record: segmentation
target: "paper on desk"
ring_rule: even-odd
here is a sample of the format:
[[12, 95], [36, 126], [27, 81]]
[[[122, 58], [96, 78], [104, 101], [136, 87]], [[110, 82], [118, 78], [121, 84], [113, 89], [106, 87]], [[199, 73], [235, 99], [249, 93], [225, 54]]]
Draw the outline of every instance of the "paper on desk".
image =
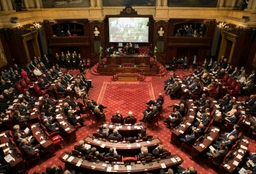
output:
[[189, 122], [185, 123], [189, 126], [192, 124]]
[[225, 168], [230, 169], [230, 166], [227, 164], [225, 164], [224, 167], [227, 167]]
[[114, 170], [118, 170], [119, 168], [119, 166], [118, 165], [114, 165]]
[[150, 144], [150, 141], [147, 141], [147, 144]]
[[21, 94], [17, 97], [20, 98], [24, 97], [23, 96], [23, 94]]
[[65, 130], [65, 131], [69, 131], [70, 129], [68, 126]]
[[19, 101], [19, 99], [16, 99], [12, 102], [15, 103]]
[[203, 148], [205, 148], [205, 145], [201, 143], [199, 146]]
[[4, 158], [7, 163], [11, 162], [12, 160], [15, 161], [15, 159], [9, 154], [4, 157]]
[[243, 139], [241, 140], [247, 144], [249, 143], [249, 141], [245, 139]]
[[243, 145], [242, 145], [240, 147], [245, 150], [249, 149], [245, 146]]
[[3, 134], [0, 134], [0, 137], [5, 136], [5, 133], [1, 133]]
[[233, 165], [238, 166], [239, 162], [238, 161], [234, 161], [233, 164]]
[[131, 126], [127, 126], [127, 129], [130, 130], [131, 130]]
[[188, 117], [193, 118], [195, 117], [191, 115]]
[[127, 165], [127, 169], [129, 172], [132, 168], [131, 165]]
[[174, 158], [171, 158], [171, 160], [174, 164], [175, 163], [178, 161]]
[[220, 106], [216, 104], [215, 105], [216, 108], [220, 108]]
[[208, 136], [207, 135], [207, 139], [211, 141], [213, 140], [212, 137]]
[[1, 148], [5, 146], [5, 144], [0, 144], [0, 146]]
[[9, 151], [11, 149], [9, 147], [3, 150], [4, 154], [5, 153]]
[[139, 147], [140, 147], [140, 143], [136, 143], [136, 146]]
[[240, 160], [242, 159], [242, 157], [239, 153], [236, 157]]
[[6, 114], [10, 114], [11, 112], [12, 111], [8, 110], [7, 109]]
[[113, 125], [109, 125], [109, 128], [113, 128]]
[[131, 148], [131, 144], [127, 144], [127, 148]]
[[66, 160], [69, 156], [70, 155], [66, 154], [61, 158], [64, 160]]
[[177, 161], [181, 161], [181, 158], [180, 157], [176, 157], [176, 158]]
[[41, 96], [37, 99], [42, 100], [43, 98], [43, 96]]
[[216, 150], [215, 149], [212, 145], [208, 147], [210, 148], [209, 149], [212, 151]]
[[44, 140], [39, 143], [42, 144], [43, 144], [47, 141]]
[[110, 167], [107, 167], [107, 172], [111, 172], [112, 168], [113, 167], [108, 166]]
[[101, 146], [99, 147], [104, 148], [105, 146], [105, 144], [101, 144]]
[[179, 131], [182, 135], [184, 132], [185, 131], [179, 130]]
[[100, 144], [102, 142], [99, 140], [95, 143]]
[[71, 156], [67, 159], [68, 162], [72, 162], [72, 161], [74, 158], [75, 157]]
[[81, 158], [77, 163], [76, 166], [79, 167], [80, 167], [83, 161]]
[[166, 167], [165, 163], [161, 163], [161, 168], [166, 168]]

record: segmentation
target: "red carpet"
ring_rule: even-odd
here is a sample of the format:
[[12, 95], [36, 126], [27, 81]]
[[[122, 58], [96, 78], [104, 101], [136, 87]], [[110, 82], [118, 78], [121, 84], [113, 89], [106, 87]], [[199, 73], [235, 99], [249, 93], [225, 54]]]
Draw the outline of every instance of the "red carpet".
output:
[[[87, 71], [87, 78], [92, 79], [92, 83], [93, 87], [89, 92], [90, 98], [100, 102], [105, 105], [109, 107], [105, 109], [107, 121], [110, 121], [111, 115], [115, 113], [118, 109], [125, 117], [130, 109], [132, 111], [139, 121], [142, 117], [142, 113], [147, 105], [145, 104], [149, 99], [153, 99], [158, 96], [158, 93], [163, 93], [163, 82], [169, 77], [157, 77], [157, 76], [150, 78], [150, 82], [134, 82], [130, 83], [116, 82], [111, 82], [111, 76], [96, 76], [91, 74], [90, 71]], [[184, 163], [180, 166], [187, 167], [193, 165], [197, 169], [198, 173], [205, 174], [215, 174], [216, 172], [209, 168], [204, 163], [203, 158], [199, 164], [191, 160], [189, 157], [189, 152], [184, 152], [180, 150], [180, 147], [177, 147], [169, 143], [171, 135], [170, 130], [166, 128], [162, 121], [160, 121], [159, 126], [153, 129], [149, 128], [147, 130], [148, 134], [154, 135], [159, 137], [163, 143], [163, 146], [167, 149], [172, 153], [177, 153], [184, 159]], [[28, 173], [33, 173], [34, 171], [45, 172], [46, 167], [50, 166], [54, 164], [65, 166], [58, 158], [60, 154], [66, 151], [71, 151], [76, 143], [66, 145], [65, 149], [56, 149], [56, 156], [45, 160], [41, 165], [35, 166]], [[87, 126], [78, 129], [76, 133], [78, 140], [85, 138], [87, 135], [91, 135], [96, 129], [94, 125], [90, 125], [91, 119], [86, 121]], [[169, 96], [165, 96], [165, 101], [164, 105], [163, 114], [165, 118], [171, 113], [172, 109], [167, 107], [179, 101], [177, 100], [171, 100]], [[175, 73], [181, 76], [187, 75], [190, 71], [184, 71], [180, 70]], [[70, 73], [79, 73], [75, 70]], [[86, 115], [83, 116], [86, 118]]]

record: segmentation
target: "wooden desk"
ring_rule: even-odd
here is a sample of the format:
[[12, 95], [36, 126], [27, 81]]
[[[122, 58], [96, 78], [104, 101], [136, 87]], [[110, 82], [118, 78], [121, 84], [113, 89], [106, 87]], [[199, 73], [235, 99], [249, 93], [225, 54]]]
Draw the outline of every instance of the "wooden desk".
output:
[[18, 169], [25, 169], [23, 158], [17, 154], [16, 147], [12, 144], [10, 140], [9, 134], [8, 132], [10, 131], [6, 130], [8, 131], [1, 132], [0, 135], [1, 135], [0, 138], [0, 145], [5, 144], [5, 146], [1, 147], [4, 153], [5, 150], [7, 150], [6, 155], [10, 154], [10, 156], [15, 160], [13, 160], [9, 162], [10, 166], [15, 168]]
[[39, 123], [35, 123], [30, 125], [33, 136], [41, 145], [45, 150], [53, 155], [54, 153], [54, 148], [53, 143], [50, 138], [50, 136], [49, 138], [41, 128]]
[[208, 131], [204, 136], [199, 137], [199, 138], [195, 144], [193, 146], [191, 154], [192, 157], [196, 157], [197, 156], [210, 146], [213, 141], [216, 140], [219, 133], [220, 129], [214, 126], [211, 126]]
[[134, 154], [138, 154], [143, 146], [146, 147], [148, 147], [149, 151], [154, 148], [160, 144], [162, 144], [161, 140], [157, 137], [158, 138], [153, 138], [152, 141], [141, 141], [133, 143], [119, 142], [114, 143], [109, 141], [102, 141], [98, 139], [93, 139], [92, 137], [88, 136], [84, 139], [85, 143], [92, 145], [92, 146], [97, 147], [98, 150], [102, 152], [108, 151], [109, 148], [114, 147], [115, 147], [118, 152], [118, 154], [122, 155], [125, 154], [131, 155], [131, 153]]
[[195, 118], [195, 107], [194, 107], [191, 105], [193, 101], [194, 100], [189, 100], [187, 103], [188, 108], [188, 112], [185, 120], [181, 123], [175, 128], [171, 130], [172, 132], [171, 139], [171, 143], [173, 143], [177, 140], [180, 135], [184, 134], [186, 130], [190, 127], [193, 122]]
[[[183, 162], [183, 160], [178, 154], [172, 155], [172, 158], [162, 159], [158, 162], [152, 162], [144, 164], [140, 163], [140, 162], [133, 165], [129, 165], [127, 166], [120, 162], [118, 164], [118, 162], [110, 164], [106, 164], [104, 161], [100, 161], [96, 163], [90, 161], [84, 160], [80, 158], [72, 156], [66, 153], [64, 153], [58, 158], [62, 161], [67, 164], [78, 167], [83, 168], [83, 171], [86, 170], [86, 173], [104, 173], [108, 172], [125, 173], [139, 173], [148, 171], [152, 171], [161, 169], [161, 164], [164, 163], [167, 168], [174, 166], [179, 165]], [[81, 164], [77, 165], [80, 160], [81, 160]], [[69, 160], [72, 159], [73, 157], [73, 160]]]
[[231, 152], [229, 156], [225, 159], [224, 160], [220, 167], [220, 173], [232, 173], [236, 168], [242, 160], [245, 154], [248, 150], [249, 143], [250, 139], [249, 138], [244, 136], [240, 141], [239, 139], [240, 143], [239, 141], [236, 146]]
[[150, 56], [146, 55], [142, 56], [136, 55], [121, 55], [123, 56], [116, 55], [118, 56], [110, 57], [112, 56], [108, 57], [107, 58], [107, 64], [113, 64], [113, 65], [115, 64], [120, 65], [124, 63], [134, 63], [136, 65], [144, 64], [149, 65], [150, 63]]
[[125, 125], [115, 124], [109, 123], [105, 123], [103, 126], [110, 130], [109, 134], [111, 134], [114, 129], [118, 129], [119, 133], [124, 137], [133, 137], [139, 135], [137, 134], [141, 132], [141, 130], [144, 126], [140, 124], [129, 125], [123, 124]]

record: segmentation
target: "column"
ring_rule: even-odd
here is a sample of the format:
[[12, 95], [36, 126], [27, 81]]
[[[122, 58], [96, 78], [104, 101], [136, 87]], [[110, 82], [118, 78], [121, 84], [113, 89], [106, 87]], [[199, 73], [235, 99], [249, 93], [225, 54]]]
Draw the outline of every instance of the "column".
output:
[[168, 0], [163, 0], [162, 3], [163, 6], [166, 7], [168, 6]]
[[251, 9], [253, 4], [253, 0], [251, 0], [248, 2], [247, 9]]
[[28, 0], [29, 7], [31, 8], [35, 8], [35, 1], [33, 0]]
[[97, 7], [101, 7], [101, 4], [102, 0], [97, 0]]
[[95, 0], [90, 0], [90, 7], [94, 7], [95, 5]]
[[7, 2], [9, 10], [13, 10], [13, 5], [11, 0], [7, 0]]
[[39, 0], [35, 0], [36, 6], [36, 8], [40, 8], [40, 1]]
[[256, 10], [256, 4], [255, 0], [253, 1], [251, 0], [249, 2], [251, 1], [252, 3], [251, 9], [254, 10]]
[[43, 5], [42, 0], [39, 0], [40, 4], [40, 7], [43, 8]]
[[226, 1], [223, 0], [219, 0], [218, 3], [218, 7], [224, 7], [224, 2]]
[[28, 0], [24, 0], [24, 5], [26, 9], [30, 9], [29, 8]]
[[8, 11], [9, 7], [8, 9], [8, 5], [6, 1], [7, 0], [1, 0], [1, 3], [2, 11]]
[[236, 6], [237, 0], [232, 0], [231, 4], [231, 8], [234, 8]]
[[161, 6], [161, 0], [156, 0], [156, 6], [159, 7]]

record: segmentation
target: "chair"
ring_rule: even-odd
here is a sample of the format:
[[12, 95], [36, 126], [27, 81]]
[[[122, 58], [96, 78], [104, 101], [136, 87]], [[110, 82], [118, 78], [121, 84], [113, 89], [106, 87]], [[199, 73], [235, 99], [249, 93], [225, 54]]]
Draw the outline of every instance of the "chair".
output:
[[55, 131], [51, 133], [48, 133], [48, 131], [45, 131], [46, 135], [51, 139], [55, 147], [56, 146], [61, 146], [59, 147], [64, 148], [64, 142], [63, 138], [59, 135], [59, 132]]
[[93, 133], [93, 136], [96, 138], [106, 138], [104, 135], [96, 132], [97, 133]]
[[54, 91], [56, 95], [57, 100], [58, 99], [65, 98], [65, 92], [59, 92], [58, 93], [57, 88], [58, 87], [54, 86]]
[[229, 75], [227, 72], [221, 80], [221, 82], [226, 82], [230, 76]]
[[85, 156], [86, 160], [90, 161], [94, 161], [93, 162], [98, 160], [95, 156], [91, 155], [87, 155]]
[[141, 139], [144, 141], [148, 141], [153, 139], [153, 136], [149, 135], [146, 136]]
[[163, 159], [171, 155], [171, 153], [169, 152], [164, 152], [160, 154], [159, 157], [159, 158]]
[[18, 147], [14, 148], [16, 149], [18, 155], [23, 158], [24, 161], [27, 167], [27, 168], [31, 166], [30, 164], [33, 162], [38, 160], [40, 164], [41, 162], [41, 160], [39, 152], [34, 152], [32, 155], [26, 156], [25, 157]]
[[140, 161], [145, 161], [147, 163], [148, 162], [152, 162], [152, 161], [154, 158], [154, 156], [147, 156], [145, 157], [140, 159]]
[[234, 89], [237, 83], [237, 81], [236, 80], [232, 80], [232, 81], [228, 87], [226, 88], [230, 90]]
[[137, 162], [138, 158], [137, 156], [132, 157], [134, 156], [123, 157], [122, 155], [122, 162]]
[[103, 118], [99, 120], [97, 120], [95, 116], [93, 111], [90, 110], [89, 112], [89, 116], [90, 116], [92, 120], [91, 124], [93, 124], [94, 121], [96, 128], [97, 126], [97, 125], [103, 122], [105, 122], [105, 119]]
[[209, 92], [209, 96], [214, 98], [217, 99], [219, 98], [219, 94], [220, 90], [219, 92], [220, 88], [220, 85], [217, 85], [217, 86], [214, 90]]
[[160, 114], [158, 111], [153, 118], [152, 120], [146, 119], [145, 121], [146, 125], [150, 124], [152, 127], [152, 129], [154, 125], [160, 126], [158, 124], [159, 116], [160, 118]]
[[127, 137], [129, 138], [125, 138], [123, 139], [127, 142], [132, 143], [136, 142], [137, 139], [133, 137]]
[[21, 86], [20, 82], [16, 82], [18, 83], [15, 83], [15, 87], [18, 91], [19, 94], [22, 94], [26, 92], [27, 90], [28, 92], [28, 88], [25, 88]]
[[21, 86], [25, 88], [29, 87], [28, 86], [25, 80], [26, 79], [21, 79], [20, 82]]
[[240, 83], [236, 83], [236, 87], [235, 85], [234, 89], [227, 89], [227, 91], [230, 95], [237, 96], [240, 90], [242, 85]]
[[138, 121], [137, 120], [136, 118], [128, 118], [126, 119], [125, 120], [125, 124], [134, 124]]
[[31, 84], [31, 79], [27, 76], [24, 77], [25, 82], [29, 85]]
[[108, 137], [107, 139], [110, 141], [121, 141], [122, 139], [123, 138], [113, 137]]
[[87, 58], [85, 66], [86, 68], [90, 68], [91, 66], [91, 61], [92, 60], [88, 59]]
[[34, 84], [34, 87], [33, 87], [35, 91], [37, 96], [41, 96], [47, 93], [47, 90], [43, 89], [39, 89], [41, 88], [37, 85], [39, 84]]
[[[120, 159], [109, 156], [107, 157], [103, 157], [103, 161], [110, 161], [108, 162], [120, 161]], [[122, 159], [122, 158], [121, 157], [121, 159]]]
[[229, 86], [233, 80], [234, 80], [232, 76], [229, 76], [229, 77], [226, 82], [222, 82], [222, 86]]
[[121, 118], [113, 117], [111, 119], [112, 124], [113, 123], [121, 123]]

